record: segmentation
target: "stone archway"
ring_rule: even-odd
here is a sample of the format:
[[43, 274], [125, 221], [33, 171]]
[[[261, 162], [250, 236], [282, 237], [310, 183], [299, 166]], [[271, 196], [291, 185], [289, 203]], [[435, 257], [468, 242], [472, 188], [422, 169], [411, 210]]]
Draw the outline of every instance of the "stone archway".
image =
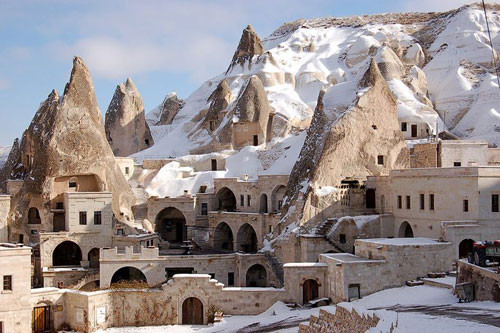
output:
[[271, 197], [272, 205], [271, 210], [272, 208], [272, 212], [279, 212], [281, 209], [283, 203], [283, 199], [285, 195], [286, 191], [286, 187], [283, 185], [278, 185], [273, 191]]
[[75, 243], [71, 241], [64, 241], [57, 246], [54, 250], [52, 254], [52, 266], [80, 266], [82, 259], [82, 253], [80, 247]]
[[459, 258], [467, 258], [469, 253], [472, 253], [473, 248], [474, 240], [470, 239], [463, 239], [459, 244]]
[[268, 213], [268, 201], [267, 194], [263, 193], [260, 197], [260, 205], [259, 212], [262, 213]]
[[129, 266], [125, 266], [117, 270], [113, 275], [111, 279], [111, 284], [123, 282], [125, 281], [130, 282], [142, 282], [147, 283], [147, 279], [143, 272], [137, 268]]
[[410, 224], [406, 221], [404, 221], [400, 226], [399, 230], [398, 237], [403, 238], [410, 238], [414, 237], [413, 229], [412, 228]]
[[316, 280], [312, 279], [309, 279], [304, 282], [303, 287], [303, 304], [305, 304], [310, 301], [315, 299], [318, 298], [319, 294], [319, 286]]
[[186, 298], [182, 304], [182, 325], [203, 325], [204, 323], [203, 303], [199, 299], [195, 297]]
[[100, 252], [99, 248], [94, 248], [90, 250], [88, 254], [89, 267], [92, 268], [99, 268], [99, 260]]
[[246, 276], [246, 287], [267, 287], [267, 274], [266, 270], [262, 265], [258, 264], [254, 264], [254, 265], [250, 267], [247, 271]]
[[216, 197], [218, 201], [218, 209], [221, 210], [231, 212], [235, 212], [236, 210], [236, 198], [234, 194], [229, 188], [225, 187], [224, 187], [218, 191]]
[[239, 228], [237, 235], [237, 250], [247, 253], [253, 253], [257, 252], [257, 237], [254, 228], [250, 224], [246, 223]]
[[214, 249], [219, 250], [229, 251], [233, 252], [233, 234], [231, 229], [227, 223], [221, 222], [216, 226], [214, 233]]
[[186, 220], [183, 213], [179, 209], [172, 207], [168, 207], [159, 212], [156, 218], [155, 225], [155, 231], [159, 234], [160, 238], [171, 243], [181, 243], [187, 239], [187, 235]]

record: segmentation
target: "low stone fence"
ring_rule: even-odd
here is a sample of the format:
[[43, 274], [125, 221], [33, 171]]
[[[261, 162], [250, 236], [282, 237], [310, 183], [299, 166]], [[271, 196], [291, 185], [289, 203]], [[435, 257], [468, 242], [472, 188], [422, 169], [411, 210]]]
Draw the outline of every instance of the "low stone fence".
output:
[[474, 284], [475, 299], [479, 301], [491, 301], [500, 302], [500, 275], [491, 269], [485, 268], [471, 264], [463, 260], [457, 260], [457, 284], [467, 282]]

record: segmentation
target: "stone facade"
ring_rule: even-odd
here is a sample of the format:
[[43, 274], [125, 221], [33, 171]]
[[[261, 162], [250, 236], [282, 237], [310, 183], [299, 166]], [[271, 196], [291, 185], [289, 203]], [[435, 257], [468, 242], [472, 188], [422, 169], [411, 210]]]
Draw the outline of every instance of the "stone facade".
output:
[[8, 219], [10, 211], [10, 196], [6, 195], [0, 195], [0, 242], [7, 242], [8, 240]]
[[290, 300], [298, 304], [305, 304], [304, 295], [304, 285], [307, 280], [313, 280], [317, 286], [317, 298], [327, 297], [327, 291], [325, 287], [325, 284], [328, 279], [327, 272], [328, 274], [328, 264], [324, 263], [304, 262], [298, 263], [289, 263], [284, 265], [284, 272], [285, 285], [284, 287], [288, 292], [290, 296]]
[[127, 181], [128, 180], [130, 179], [134, 172], [135, 161], [134, 158], [124, 157], [115, 157], [115, 160]]
[[[4, 330], [1, 332], [7, 332], [22, 333], [31, 331], [31, 311], [30, 304], [31, 272], [31, 248], [12, 244], [0, 243], [0, 277], [2, 284], [0, 287], [0, 326]], [[4, 289], [6, 277], [10, 279], [10, 289]]]
[[[411, 168], [418, 168], [441, 167], [447, 168], [450, 167], [464, 166], [486, 166], [490, 165], [490, 154], [490, 150], [486, 141], [463, 140], [439, 140], [441, 141], [416, 144], [411, 149]], [[492, 160], [491, 164], [495, 164]]]
[[464, 260], [457, 260], [457, 277], [456, 284], [468, 282], [474, 284], [474, 293], [476, 301], [489, 301], [500, 302], [500, 275], [492, 269], [477, 266], [469, 263]]

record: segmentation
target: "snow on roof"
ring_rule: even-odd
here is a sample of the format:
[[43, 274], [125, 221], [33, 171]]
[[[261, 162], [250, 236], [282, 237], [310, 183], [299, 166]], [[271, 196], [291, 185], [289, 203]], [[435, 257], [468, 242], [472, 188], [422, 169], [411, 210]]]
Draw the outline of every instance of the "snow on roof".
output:
[[300, 263], [290, 263], [284, 264], [284, 267], [326, 267], [329, 266], [325, 263], [316, 263], [306, 262], [302, 262]]
[[211, 276], [208, 274], [176, 274], [172, 277], [175, 279], [176, 278], [209, 278], [210, 280]]
[[362, 242], [379, 244], [383, 245], [387, 245], [406, 246], [412, 245], [416, 246], [442, 244], [446, 244], [448, 243], [439, 242], [435, 240], [427, 238], [421, 237], [417, 237], [413, 238], [388, 238], [366, 239], [360, 239], [356, 241]]
[[342, 262], [356, 263], [377, 262], [382, 263], [380, 262], [385, 262], [385, 260], [375, 260], [369, 259], [351, 254], [349, 253], [328, 253], [326, 254], [321, 254], [321, 256], [329, 257]]

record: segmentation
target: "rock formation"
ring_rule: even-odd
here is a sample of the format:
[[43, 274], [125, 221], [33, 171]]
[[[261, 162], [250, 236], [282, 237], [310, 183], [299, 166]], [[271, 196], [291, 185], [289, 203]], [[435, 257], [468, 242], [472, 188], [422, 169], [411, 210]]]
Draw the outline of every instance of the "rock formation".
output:
[[153, 125], [167, 125], [171, 124], [174, 118], [177, 114], [184, 104], [183, 100], [178, 98], [176, 92], [167, 95], [162, 103], [159, 107], [159, 113], [157, 118], [158, 120]]
[[264, 49], [260, 39], [256, 33], [249, 24], [243, 31], [237, 48], [234, 54], [230, 65], [226, 73], [230, 72], [237, 64], [243, 65], [247, 60], [251, 60], [255, 55], [260, 55], [264, 54]]
[[97, 191], [108, 191], [113, 193], [112, 210], [119, 221], [126, 222], [132, 218], [131, 206], [136, 202], [131, 189], [115, 161], [114, 156], [106, 139], [101, 111], [98, 106], [90, 73], [81, 59], [76, 56], [73, 61], [73, 68], [69, 82], [66, 86], [62, 100], [54, 89], [45, 101], [41, 104], [30, 125], [23, 135], [19, 153], [11, 153], [17, 156], [16, 169], [10, 174], [11, 178], [24, 180], [22, 187], [14, 194], [12, 202], [12, 228], [20, 230], [26, 223], [28, 207], [35, 207], [39, 209], [44, 230], [52, 230], [51, 208], [55, 205], [55, 197], [59, 195], [56, 184], [58, 180], [74, 177], [91, 178], [94, 183]]
[[19, 141], [17, 137], [14, 141], [6, 161], [2, 168], [0, 170], [0, 193], [7, 193], [7, 179], [11, 179], [11, 175], [16, 172], [16, 166], [20, 157]]
[[202, 125], [211, 132], [218, 128], [222, 120], [224, 115], [222, 111], [226, 110], [230, 102], [231, 98], [231, 91], [229, 86], [226, 80], [224, 78], [217, 86], [217, 87], [208, 98], [208, 102], [211, 102], [206, 116]]
[[[288, 213], [284, 224], [298, 222], [302, 224], [308, 222], [318, 222], [324, 212], [327, 216], [340, 208], [339, 190], [343, 181], [358, 181], [361, 185], [368, 175], [386, 174], [389, 170], [409, 167], [409, 152], [399, 128], [396, 100], [387, 85], [374, 59], [373, 58], [368, 68], [357, 84], [347, 89], [353, 93], [352, 100], [340, 94], [345, 92], [340, 85], [332, 87], [320, 93], [315, 113], [299, 158], [292, 171], [286, 194], [287, 200], [282, 211]], [[334, 187], [329, 195], [319, 194], [321, 187]], [[339, 103], [342, 98], [346, 103]]]
[[132, 80], [128, 78], [125, 84], [121, 82], [117, 87], [113, 97], [106, 113], [105, 124], [106, 137], [112, 149], [115, 156], [128, 156], [137, 152], [148, 148], [154, 144], [154, 142], [149, 127], [145, 119], [144, 109], [144, 105], [140, 94]]

